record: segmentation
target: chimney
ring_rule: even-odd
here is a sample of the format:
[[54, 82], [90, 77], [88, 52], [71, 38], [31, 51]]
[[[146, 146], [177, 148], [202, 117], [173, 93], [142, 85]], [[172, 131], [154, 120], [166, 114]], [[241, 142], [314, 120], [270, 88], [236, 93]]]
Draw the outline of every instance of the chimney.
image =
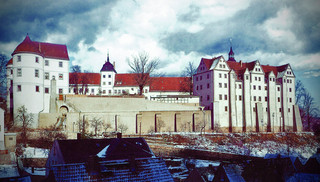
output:
[[113, 66], [115, 70], [115, 61], [113, 61]]
[[242, 61], [240, 59], [240, 65], [242, 68]]
[[117, 138], [120, 138], [118, 139], [122, 138], [122, 133], [117, 133]]

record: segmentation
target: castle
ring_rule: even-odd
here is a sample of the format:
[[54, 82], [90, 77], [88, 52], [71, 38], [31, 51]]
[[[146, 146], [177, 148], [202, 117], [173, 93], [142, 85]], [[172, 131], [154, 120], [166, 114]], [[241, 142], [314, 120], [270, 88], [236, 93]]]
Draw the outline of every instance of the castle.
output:
[[200, 105], [212, 111], [212, 117], [211, 124], [212, 130], [216, 126], [220, 127], [230, 132], [263, 131], [273, 132], [286, 131], [301, 131], [301, 120], [298, 106], [295, 103], [295, 76], [289, 64], [278, 66], [261, 65], [258, 60], [250, 62], [235, 61], [234, 54], [231, 46], [229, 54], [229, 59], [225, 60], [223, 56], [215, 57], [211, 59], [202, 58], [197, 70], [197, 74], [193, 75], [194, 85], [194, 95], [200, 96]]
[[[38, 127], [40, 118], [47, 120], [55, 120], [61, 116], [46, 115], [46, 113], [56, 114], [68, 112], [79, 113], [68, 117], [70, 131], [75, 132], [75, 122], [86, 115], [107, 117], [109, 121], [113, 123], [116, 131], [121, 116], [128, 126], [136, 126], [129, 131], [138, 133], [139, 126], [147, 126], [157, 131], [157, 122], [159, 123], [161, 116], [167, 126], [166, 131], [185, 131], [186, 124], [194, 131], [198, 131], [196, 124], [201, 122], [201, 118], [208, 123], [206, 130], [220, 130], [224, 132], [271, 131], [277, 132], [282, 131], [301, 131], [301, 121], [298, 107], [295, 104], [295, 77], [289, 64], [280, 66], [261, 65], [259, 61], [248, 62], [236, 61], [231, 46], [228, 61], [221, 56], [210, 59], [202, 58], [193, 79], [193, 96], [188, 94], [189, 92], [182, 88], [188, 79], [184, 77], [153, 77], [151, 82], [146, 85], [142, 91], [144, 98], [149, 102], [132, 99], [127, 101], [140, 103], [140, 107], [132, 110], [132, 115], [128, 116], [127, 106], [121, 107], [121, 111], [114, 110], [112, 106], [107, 103], [102, 103], [106, 109], [96, 112], [95, 103], [99, 102], [122, 103], [121, 98], [113, 99], [109, 96], [137, 95], [140, 91], [134, 73], [116, 73], [115, 64], [109, 61], [109, 54], [99, 73], [69, 73], [69, 58], [66, 45], [47, 43], [32, 41], [28, 34], [12, 53], [12, 57], [7, 65], [7, 107], [12, 115], [12, 119], [16, 118], [18, 108], [24, 106], [34, 115], [34, 128]], [[77, 94], [88, 95], [87, 99], [77, 98], [72, 98], [67, 101], [64, 97]], [[154, 100], [169, 103], [180, 103], [180, 105], [164, 105], [154, 104]], [[84, 100], [90, 104], [79, 106], [74, 104], [85, 104]], [[66, 122], [66, 113], [62, 122]], [[146, 125], [140, 124], [143, 122], [150, 122]], [[149, 128], [145, 127], [145, 133]], [[149, 117], [148, 121], [144, 117]]]

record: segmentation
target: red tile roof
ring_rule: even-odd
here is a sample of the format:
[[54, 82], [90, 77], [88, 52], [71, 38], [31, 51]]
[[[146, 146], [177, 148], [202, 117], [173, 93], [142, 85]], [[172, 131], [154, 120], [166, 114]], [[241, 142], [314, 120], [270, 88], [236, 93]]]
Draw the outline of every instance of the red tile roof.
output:
[[115, 77], [115, 86], [137, 86], [137, 83], [135, 79], [136, 73], [128, 73], [124, 74], [116, 74]]
[[164, 91], [171, 92], [169, 91], [179, 92], [181, 89], [181, 83], [182, 85], [186, 78], [187, 77], [153, 77], [151, 83], [150, 91]]
[[32, 53], [41, 55], [47, 58], [53, 58], [60, 59], [69, 60], [68, 53], [66, 45], [57, 44], [47, 43], [33, 41], [29, 38], [28, 34], [23, 41], [23, 42], [18, 45], [12, 54], [13, 55], [19, 53]]
[[209, 70], [215, 58], [210, 59], [202, 58], [202, 60], [206, 66], [208, 70]]
[[11, 58], [8, 62], [6, 66], [14, 64], [13, 63], [13, 59]]
[[82, 84], [84, 81], [86, 84], [99, 85], [100, 85], [100, 81], [101, 77], [100, 78], [100, 73], [69, 73], [69, 84], [76, 84], [76, 80], [75, 77], [76, 77], [79, 79], [77, 80], [78, 84]]

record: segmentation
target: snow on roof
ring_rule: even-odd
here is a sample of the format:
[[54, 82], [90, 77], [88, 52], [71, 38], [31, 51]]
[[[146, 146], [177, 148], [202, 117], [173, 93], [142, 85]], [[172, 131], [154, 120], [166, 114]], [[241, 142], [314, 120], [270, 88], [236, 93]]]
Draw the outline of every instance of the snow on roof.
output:
[[99, 158], [103, 158], [106, 157], [106, 153], [110, 145], [107, 145], [105, 148], [100, 151], [97, 155]]
[[[146, 158], [133, 161], [125, 160], [127, 161], [121, 161], [118, 163], [115, 161], [108, 161], [100, 162], [96, 165], [99, 165], [101, 171], [98, 172], [102, 175], [96, 175], [94, 180], [88, 173], [85, 163], [71, 164], [57, 165], [53, 165], [51, 168], [56, 181], [64, 180], [69, 181], [96, 181], [98, 177], [98, 179], [102, 181], [174, 181], [165, 163], [162, 159], [158, 158]], [[133, 167], [134, 165], [134, 171]]]
[[24, 149], [26, 150], [25, 151], [24, 154], [26, 158], [48, 158], [49, 150], [49, 149], [36, 148], [32, 147], [28, 147]]

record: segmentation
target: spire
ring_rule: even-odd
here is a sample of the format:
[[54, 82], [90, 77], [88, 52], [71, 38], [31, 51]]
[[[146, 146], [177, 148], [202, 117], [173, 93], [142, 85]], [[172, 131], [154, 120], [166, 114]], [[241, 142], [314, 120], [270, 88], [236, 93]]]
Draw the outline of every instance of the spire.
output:
[[232, 38], [230, 38], [230, 50], [228, 56], [229, 54], [229, 58], [228, 61], [236, 61], [234, 58], [234, 53], [232, 49]]
[[109, 62], [109, 48], [107, 51], [107, 62]]

